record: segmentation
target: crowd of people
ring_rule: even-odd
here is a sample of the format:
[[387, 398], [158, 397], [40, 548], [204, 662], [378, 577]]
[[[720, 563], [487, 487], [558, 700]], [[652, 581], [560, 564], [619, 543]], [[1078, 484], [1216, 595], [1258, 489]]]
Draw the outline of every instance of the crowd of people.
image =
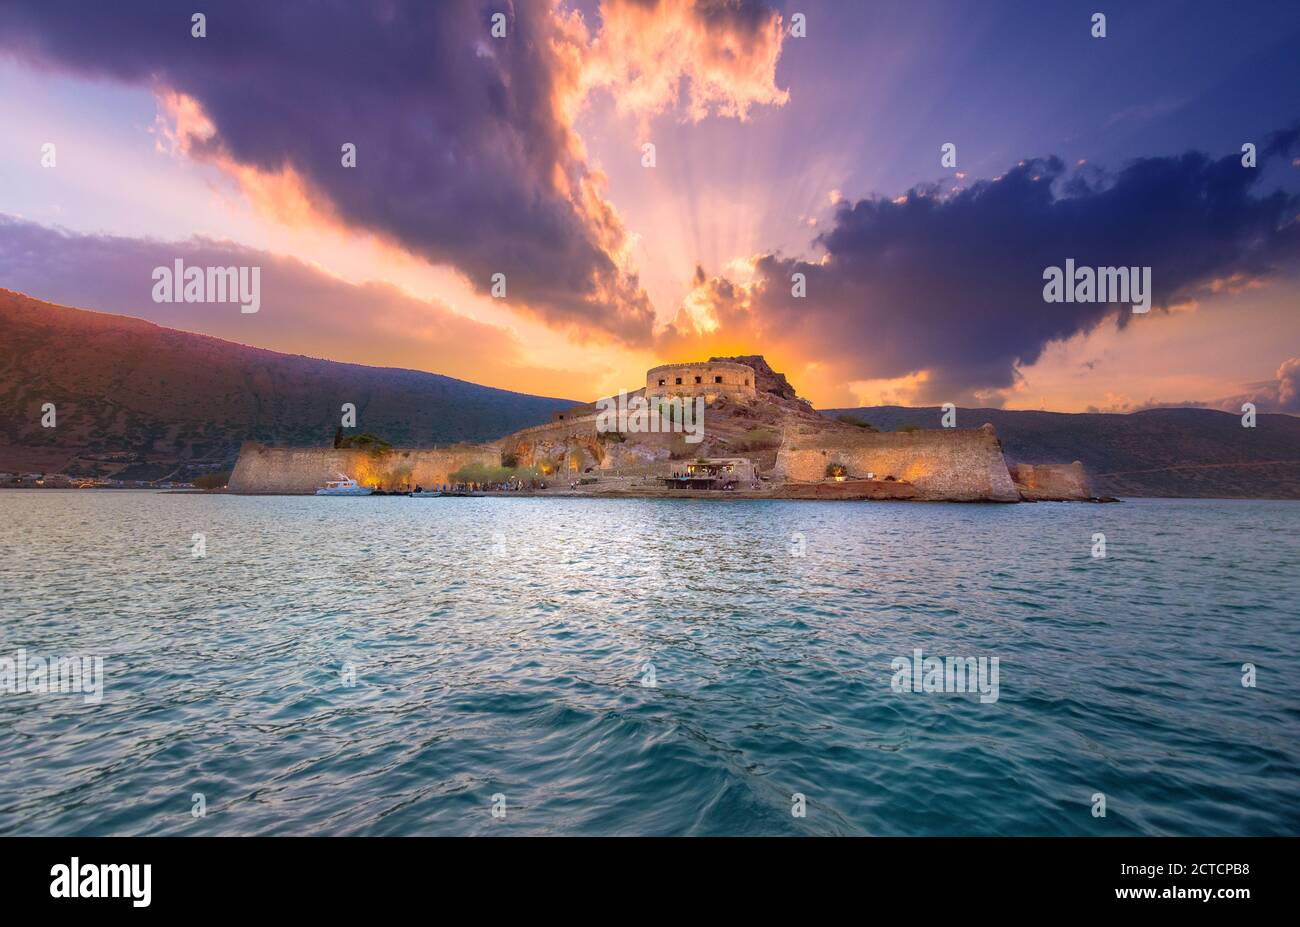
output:
[[532, 479], [528, 480], [521, 480], [516, 479], [496, 482], [483, 482], [475, 481], [438, 484], [429, 490], [425, 490], [421, 485], [417, 485], [414, 490], [414, 494], [421, 494], [427, 491], [448, 494], [476, 492], [504, 492], [530, 490], [543, 490], [547, 488], [547, 483], [543, 480]]

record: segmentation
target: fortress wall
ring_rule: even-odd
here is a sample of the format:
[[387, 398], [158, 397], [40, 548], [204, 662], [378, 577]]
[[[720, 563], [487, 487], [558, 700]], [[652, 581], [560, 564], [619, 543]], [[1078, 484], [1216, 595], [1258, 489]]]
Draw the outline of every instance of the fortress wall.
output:
[[595, 434], [598, 415], [593, 414], [532, 426], [517, 430], [501, 440], [502, 450], [506, 452], [513, 450], [513, 446], [531, 441], [549, 440], [554, 441], [575, 437], [587, 437]]
[[547, 463], [555, 466], [557, 471], [584, 471], [588, 466], [597, 467], [605, 460], [605, 453], [596, 431], [597, 415], [591, 415], [574, 419], [540, 425], [520, 430], [502, 439], [500, 443], [501, 455], [510, 454], [515, 456], [519, 466], [526, 467]]
[[1018, 464], [1010, 468], [1013, 479], [1023, 498], [1030, 500], [1077, 500], [1093, 498], [1093, 492], [1085, 470], [1081, 462], [1075, 461], [1070, 464]]
[[236, 493], [276, 493], [303, 494], [312, 493], [326, 481], [337, 478], [341, 474], [373, 488], [389, 490], [420, 485], [427, 488], [450, 481], [450, 474], [465, 465], [476, 462], [494, 465], [499, 463], [499, 449], [494, 445], [467, 445], [441, 449], [395, 449], [382, 456], [372, 455], [369, 451], [356, 449], [267, 447], [253, 442], [245, 442], [229, 483], [230, 491]]
[[559, 422], [554, 422], [521, 430], [503, 438], [500, 443], [502, 455], [512, 454], [520, 467], [540, 466], [544, 474], [554, 473], [565, 477], [583, 473], [589, 469], [605, 469], [609, 463], [609, 457], [597, 431], [597, 414]]
[[702, 395], [710, 403], [720, 395], [751, 397], [756, 395], [756, 375], [753, 368], [732, 362], [697, 362], [656, 367], [647, 372], [645, 394], [647, 398], [662, 396], [692, 396]]
[[907, 432], [849, 434], [838, 432], [809, 436], [791, 436], [778, 452], [775, 475], [798, 483], [824, 480], [828, 464], [838, 463], [846, 466], [848, 478], [865, 478], [870, 471], [879, 479], [890, 476], [913, 483], [920, 499], [963, 501], [1019, 501], [1020, 495], [1010, 475], [999, 442], [991, 424], [977, 429], [935, 429]]

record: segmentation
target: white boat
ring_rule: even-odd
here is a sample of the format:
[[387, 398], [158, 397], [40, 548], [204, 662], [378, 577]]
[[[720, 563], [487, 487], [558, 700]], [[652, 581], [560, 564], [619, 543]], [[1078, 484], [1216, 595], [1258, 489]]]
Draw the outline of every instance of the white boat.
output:
[[367, 496], [372, 494], [373, 489], [359, 485], [355, 479], [340, 477], [339, 479], [327, 481], [323, 487], [317, 489], [315, 494], [319, 496]]
[[412, 492], [408, 494], [411, 498], [427, 499], [430, 498], [438, 498], [442, 496], [441, 491], [422, 491], [420, 492]]

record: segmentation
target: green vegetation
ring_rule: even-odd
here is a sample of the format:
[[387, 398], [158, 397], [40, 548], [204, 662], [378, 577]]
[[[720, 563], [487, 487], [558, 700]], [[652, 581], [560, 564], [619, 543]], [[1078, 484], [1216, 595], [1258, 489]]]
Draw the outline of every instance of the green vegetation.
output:
[[391, 443], [371, 433], [363, 433], [340, 438], [337, 443], [338, 448], [346, 448], [368, 450], [374, 457], [383, 456], [392, 450]]
[[846, 476], [847, 472], [846, 468], [843, 464], [837, 463], [829, 463], [826, 468], [825, 475], [830, 478], [842, 478]]
[[514, 469], [518, 467], [518, 457], [516, 454], [507, 452], [502, 454], [501, 459], [501, 467], [508, 469]]
[[192, 480], [193, 484], [196, 488], [207, 490], [223, 488], [227, 486], [231, 475], [231, 471], [222, 471], [200, 475]]
[[448, 475], [453, 483], [492, 483], [505, 482], [513, 479], [523, 481], [544, 479], [544, 475], [538, 467], [515, 467], [497, 466], [479, 463], [471, 463]]
[[412, 486], [413, 468], [411, 465], [390, 468], [386, 477], [394, 485], [408, 487]]
[[865, 419], [851, 413], [842, 413], [836, 418], [839, 422], [861, 428], [870, 432], [878, 432], [878, 429]]
[[749, 430], [736, 441], [732, 445], [735, 450], [742, 451], [754, 451], [765, 450], [779, 447], [781, 440], [780, 435], [771, 428], [757, 427]]

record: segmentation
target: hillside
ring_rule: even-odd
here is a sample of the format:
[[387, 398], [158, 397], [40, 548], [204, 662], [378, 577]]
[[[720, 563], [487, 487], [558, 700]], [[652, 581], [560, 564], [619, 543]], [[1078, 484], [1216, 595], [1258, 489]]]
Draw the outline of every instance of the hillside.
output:
[[[957, 424], [965, 426], [993, 423], [1009, 463], [1067, 463], [1077, 459], [1085, 465], [1099, 493], [1117, 496], [1253, 498], [1300, 498], [1300, 418], [1278, 414], [1258, 415], [1256, 429], [1243, 429], [1238, 415], [1206, 409], [1172, 408], [1125, 414], [958, 409]], [[932, 429], [940, 424], [941, 408], [874, 407], [823, 410], [828, 417], [848, 413], [861, 417], [883, 431], [894, 431], [907, 424]]]
[[[405, 447], [492, 440], [549, 419], [553, 411], [570, 408], [574, 402], [510, 392], [424, 372], [348, 364], [254, 348], [126, 317], [58, 306], [0, 288], [0, 472], [39, 471], [136, 479], [185, 478], [206, 470], [230, 468], [243, 440], [286, 446], [330, 446], [343, 402], [356, 403], [359, 427]], [[1099, 493], [1121, 496], [1300, 498], [1300, 417], [1260, 414], [1256, 429], [1243, 429], [1237, 415], [1205, 409], [1162, 409], [1120, 414], [958, 409], [960, 427], [994, 424], [1009, 463], [1084, 463]], [[769, 466], [781, 428], [739, 407], [710, 430], [716, 453], [750, 452]], [[823, 411], [827, 417], [849, 412], [887, 432], [905, 426], [938, 427], [941, 409], [883, 406]], [[756, 355], [734, 359], [755, 366], [763, 392], [792, 416], [816, 416], [785, 380]], [[57, 406], [57, 428], [41, 428], [41, 405], [49, 401]]]
[[[356, 404], [359, 430], [376, 433], [397, 445], [420, 446], [495, 439], [516, 429], [546, 421], [554, 410], [572, 405], [572, 401], [519, 394], [420, 371], [371, 367], [279, 353], [165, 328], [138, 319], [53, 305], [0, 288], [0, 471], [26, 470], [149, 479], [232, 466], [241, 442], [249, 439], [277, 445], [330, 446], [344, 401]], [[47, 401], [56, 404], [57, 427], [41, 428], [41, 406]]]

